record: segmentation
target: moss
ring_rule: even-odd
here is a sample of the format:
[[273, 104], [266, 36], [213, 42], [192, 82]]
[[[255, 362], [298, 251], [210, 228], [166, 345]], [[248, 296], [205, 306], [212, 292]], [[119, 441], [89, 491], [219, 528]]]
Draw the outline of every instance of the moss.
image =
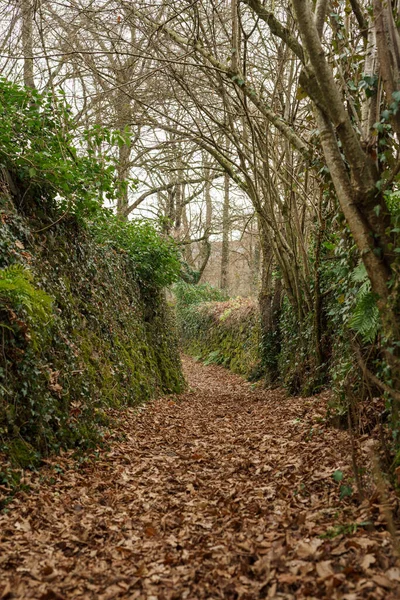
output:
[[261, 332], [257, 305], [252, 300], [237, 298], [226, 302], [210, 302], [188, 306], [182, 310], [178, 311], [182, 344], [185, 351], [204, 360], [209, 364], [213, 362], [217, 364], [221, 364], [236, 373], [249, 378], [254, 378], [256, 372], [260, 378], [262, 375], [260, 345]]
[[[0, 450], [10, 456], [18, 456], [18, 464], [35, 464], [39, 457], [63, 447], [87, 448], [95, 444], [105, 423], [103, 406], [120, 407], [137, 404], [164, 392], [179, 392], [183, 384], [176, 334], [163, 293], [141, 287], [128, 256], [95, 243], [89, 232], [82, 229], [73, 219], [64, 221], [39, 235], [32, 231], [40, 228], [37, 222], [31, 227], [30, 219], [21, 217], [7, 205], [7, 218], [0, 219], [0, 239], [5, 238], [8, 243], [0, 246], [0, 265], [2, 269], [17, 263], [30, 270], [33, 287], [52, 298], [51, 313], [43, 326], [35, 325], [25, 307], [0, 302], [0, 319], [6, 326], [0, 363]], [[33, 327], [37, 337], [37, 343], [31, 343]]]
[[36, 466], [40, 463], [40, 457], [38, 452], [28, 443], [24, 440], [18, 437], [11, 440], [7, 445], [7, 449], [11, 464], [13, 467], [22, 468]]

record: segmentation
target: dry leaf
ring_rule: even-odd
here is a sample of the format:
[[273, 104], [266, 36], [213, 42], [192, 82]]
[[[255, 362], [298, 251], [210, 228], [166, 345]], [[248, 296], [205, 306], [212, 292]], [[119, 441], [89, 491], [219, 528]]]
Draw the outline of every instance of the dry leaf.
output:
[[400, 570], [398, 567], [394, 567], [389, 569], [385, 572], [385, 575], [389, 580], [393, 581], [400, 582]]
[[372, 578], [375, 583], [380, 586], [386, 589], [391, 589], [393, 586], [392, 581], [387, 577], [383, 575], [377, 574]]
[[9, 581], [7, 581], [4, 585], [3, 589], [1, 590], [1, 594], [0, 598], [5, 600], [10, 594], [11, 592], [11, 585]]
[[334, 575], [334, 571], [331, 565], [331, 561], [321, 561], [316, 564], [316, 570], [319, 577], [324, 580]]
[[370, 554], [366, 554], [363, 558], [361, 562], [361, 566], [363, 569], [367, 569], [371, 566], [370, 565], [376, 562], [376, 559], [374, 555]]
[[302, 541], [299, 543], [296, 549], [296, 554], [301, 558], [306, 558], [313, 557], [316, 553], [318, 549], [324, 542], [318, 538], [314, 538], [308, 542]]
[[155, 528], [151, 526], [147, 526], [149, 527], [146, 527], [144, 532], [145, 532], [146, 537], [153, 537], [157, 535], [157, 532]]

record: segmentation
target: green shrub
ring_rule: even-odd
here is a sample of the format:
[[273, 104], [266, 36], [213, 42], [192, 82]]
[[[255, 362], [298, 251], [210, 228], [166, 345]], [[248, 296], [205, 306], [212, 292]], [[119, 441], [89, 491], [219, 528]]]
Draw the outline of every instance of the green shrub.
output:
[[90, 229], [98, 243], [105, 244], [112, 248], [125, 251], [131, 260], [138, 279], [142, 286], [154, 288], [167, 286], [173, 283], [178, 279], [181, 267], [178, 248], [172, 238], [163, 236], [158, 232], [153, 224], [148, 221], [140, 220], [125, 221], [118, 218], [110, 210], [104, 210], [91, 222]]
[[178, 311], [187, 307], [205, 302], [224, 301], [228, 299], [228, 295], [223, 291], [207, 283], [194, 285], [195, 284], [190, 284], [180, 280], [174, 287], [174, 294], [176, 298], [177, 306]]

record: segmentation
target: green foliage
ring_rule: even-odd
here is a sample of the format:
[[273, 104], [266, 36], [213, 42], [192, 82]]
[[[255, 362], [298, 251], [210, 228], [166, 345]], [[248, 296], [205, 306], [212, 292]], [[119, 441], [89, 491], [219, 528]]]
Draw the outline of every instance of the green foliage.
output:
[[380, 319], [378, 307], [376, 302], [377, 298], [371, 291], [371, 284], [366, 271], [364, 264], [360, 262], [358, 266], [352, 271], [351, 278], [353, 282], [361, 284], [355, 298], [355, 302], [349, 322], [349, 326], [359, 334], [365, 342], [372, 343], [376, 337], [380, 328]]
[[379, 313], [376, 302], [376, 296], [371, 291], [364, 288], [361, 288], [354, 311], [349, 323], [350, 327], [356, 331], [363, 339], [364, 341], [372, 343], [376, 337], [380, 324]]
[[340, 470], [336, 470], [333, 474], [332, 476], [335, 482], [337, 482], [337, 483], [343, 480], [343, 472]]
[[343, 481], [344, 475], [342, 471], [341, 470], [337, 470], [332, 475], [333, 479], [336, 483], [340, 483], [339, 489], [340, 500], [342, 500], [347, 497], [350, 497], [353, 493], [353, 489], [350, 485], [341, 483]]
[[339, 493], [340, 491], [340, 500], [342, 500], [347, 497], [351, 497], [353, 493], [353, 489], [352, 486], [348, 485], [341, 485], [340, 488]]
[[373, 525], [373, 523], [369, 521], [364, 521], [366, 522], [341, 524], [332, 528], [327, 530], [324, 534], [320, 535], [320, 538], [325, 539], [333, 539], [336, 537], [346, 535], [352, 535], [357, 532], [361, 528], [365, 528]]
[[128, 221], [118, 218], [110, 210], [103, 210], [91, 223], [90, 230], [94, 235], [96, 241], [115, 249], [124, 251], [132, 261], [134, 269], [142, 286], [151, 287], [163, 287], [171, 284], [178, 279], [181, 268], [178, 248], [172, 238], [163, 236], [158, 232], [153, 224], [145, 220], [136, 220]]
[[[284, 297], [282, 308], [279, 318], [279, 325], [278, 330], [279, 334], [279, 353], [277, 357], [277, 371], [279, 375], [279, 381], [290, 394], [310, 394], [319, 390], [326, 379], [323, 369], [316, 369], [314, 346], [313, 316], [311, 313], [301, 322], [288, 298]], [[268, 360], [273, 364], [272, 357]]]
[[[353, 399], [361, 399], [366, 393], [362, 373], [359, 368], [354, 352], [353, 343], [359, 344], [361, 352], [368, 349], [368, 359], [371, 370], [377, 372], [379, 365], [377, 353], [373, 346], [379, 339], [381, 324], [375, 297], [371, 291], [370, 283], [364, 266], [346, 227], [341, 234], [330, 234], [329, 241], [332, 245], [326, 252], [321, 270], [321, 282], [322, 292], [325, 296], [324, 307], [324, 318], [327, 343], [326, 350], [328, 361], [328, 374], [331, 381], [331, 387], [335, 394], [335, 400], [331, 403], [330, 414], [346, 425], [349, 402]], [[359, 338], [353, 342], [356, 333]]]
[[182, 260], [181, 265], [180, 278], [185, 282], [193, 285], [198, 284], [201, 275], [199, 271], [190, 266], [186, 261]]
[[[0, 452], [8, 456], [14, 466], [35, 466], [46, 454], [71, 446], [79, 451], [92, 447], [101, 440], [102, 430], [108, 421], [104, 411], [105, 406], [134, 405], [160, 393], [177, 392], [183, 387], [175, 330], [162, 295], [155, 287], [151, 295], [144, 295], [128, 253], [97, 244], [90, 233], [73, 219], [66, 220], [37, 235], [30, 228], [30, 220], [17, 215], [8, 202], [0, 216], [0, 313], [0, 321], [3, 326], [0, 356]], [[12, 469], [1, 468], [0, 479], [13, 483]], [[25, 249], [29, 239], [29, 254]]]
[[180, 309], [205, 302], [224, 301], [228, 299], [228, 295], [224, 291], [214, 287], [208, 283], [193, 285], [180, 280], [174, 287], [174, 292], [177, 302], [178, 309]]
[[207, 284], [194, 286], [180, 281], [174, 288], [176, 296], [176, 309], [182, 345], [186, 352], [204, 360], [205, 364], [220, 364], [239, 374], [244, 375], [249, 378], [261, 376], [260, 365], [260, 329], [259, 312], [256, 304], [252, 301], [241, 298], [237, 298], [226, 301], [220, 300], [226, 298], [225, 293]]
[[220, 350], [217, 350], [210, 352], [207, 357], [203, 361], [205, 365], [218, 364], [222, 364], [224, 361], [224, 357]]
[[20, 264], [14, 264], [0, 271], [0, 301], [6, 302], [13, 308], [17, 310], [23, 309], [32, 320], [42, 326], [46, 326], [51, 318], [51, 314], [53, 301], [52, 297], [42, 290], [38, 289], [33, 286], [33, 275], [27, 268]]
[[342, 248], [338, 247], [337, 252], [338, 259], [330, 269], [325, 269], [323, 274], [326, 285], [331, 285], [336, 283], [334, 293], [327, 313], [333, 325], [344, 331], [346, 327], [353, 329], [362, 336], [366, 342], [371, 342], [376, 336], [380, 327], [379, 315], [375, 298], [371, 291], [370, 281], [367, 276], [364, 265], [359, 261], [353, 268], [348, 255], [342, 253]]
[[397, 190], [388, 190], [384, 192], [385, 200], [391, 215], [394, 227], [393, 233], [399, 234], [399, 230], [397, 228], [400, 223], [400, 190], [396, 189]]
[[0, 77], [0, 165], [9, 170], [20, 193], [26, 202], [31, 197], [37, 204], [41, 200], [48, 203], [56, 197], [56, 204], [63, 210], [83, 218], [96, 212], [102, 200], [107, 199], [111, 201], [115, 199], [117, 191], [115, 184], [115, 167], [111, 157], [105, 157], [100, 161], [90, 154], [82, 154], [72, 133], [74, 129], [69, 108], [61, 94], [56, 98], [51, 94], [41, 94], [35, 90], [23, 88]]

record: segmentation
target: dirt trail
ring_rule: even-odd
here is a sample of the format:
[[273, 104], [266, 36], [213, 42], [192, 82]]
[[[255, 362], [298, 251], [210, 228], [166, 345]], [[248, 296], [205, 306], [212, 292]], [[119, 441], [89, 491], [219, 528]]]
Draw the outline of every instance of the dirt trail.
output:
[[[109, 450], [100, 452], [99, 459], [74, 469], [67, 454], [32, 479], [33, 491], [30, 495], [17, 497], [0, 518], [0, 598], [56, 600], [85, 598], [100, 600], [119, 598], [155, 600], [189, 599], [324, 598], [351, 600], [359, 598], [400, 598], [400, 571], [393, 556], [390, 539], [379, 517], [379, 501], [368, 488], [369, 501], [361, 505], [352, 498], [339, 499], [339, 485], [331, 476], [339, 468], [345, 475], [343, 482], [349, 483], [351, 443], [348, 434], [328, 427], [324, 421], [326, 398], [286, 399], [281, 393], [261, 391], [219, 367], [204, 367], [187, 358], [184, 363], [191, 390], [175, 399], [168, 397], [152, 402], [143, 411], [127, 411], [118, 431], [114, 432]], [[369, 508], [377, 525], [373, 533], [355, 525], [369, 519]]]

